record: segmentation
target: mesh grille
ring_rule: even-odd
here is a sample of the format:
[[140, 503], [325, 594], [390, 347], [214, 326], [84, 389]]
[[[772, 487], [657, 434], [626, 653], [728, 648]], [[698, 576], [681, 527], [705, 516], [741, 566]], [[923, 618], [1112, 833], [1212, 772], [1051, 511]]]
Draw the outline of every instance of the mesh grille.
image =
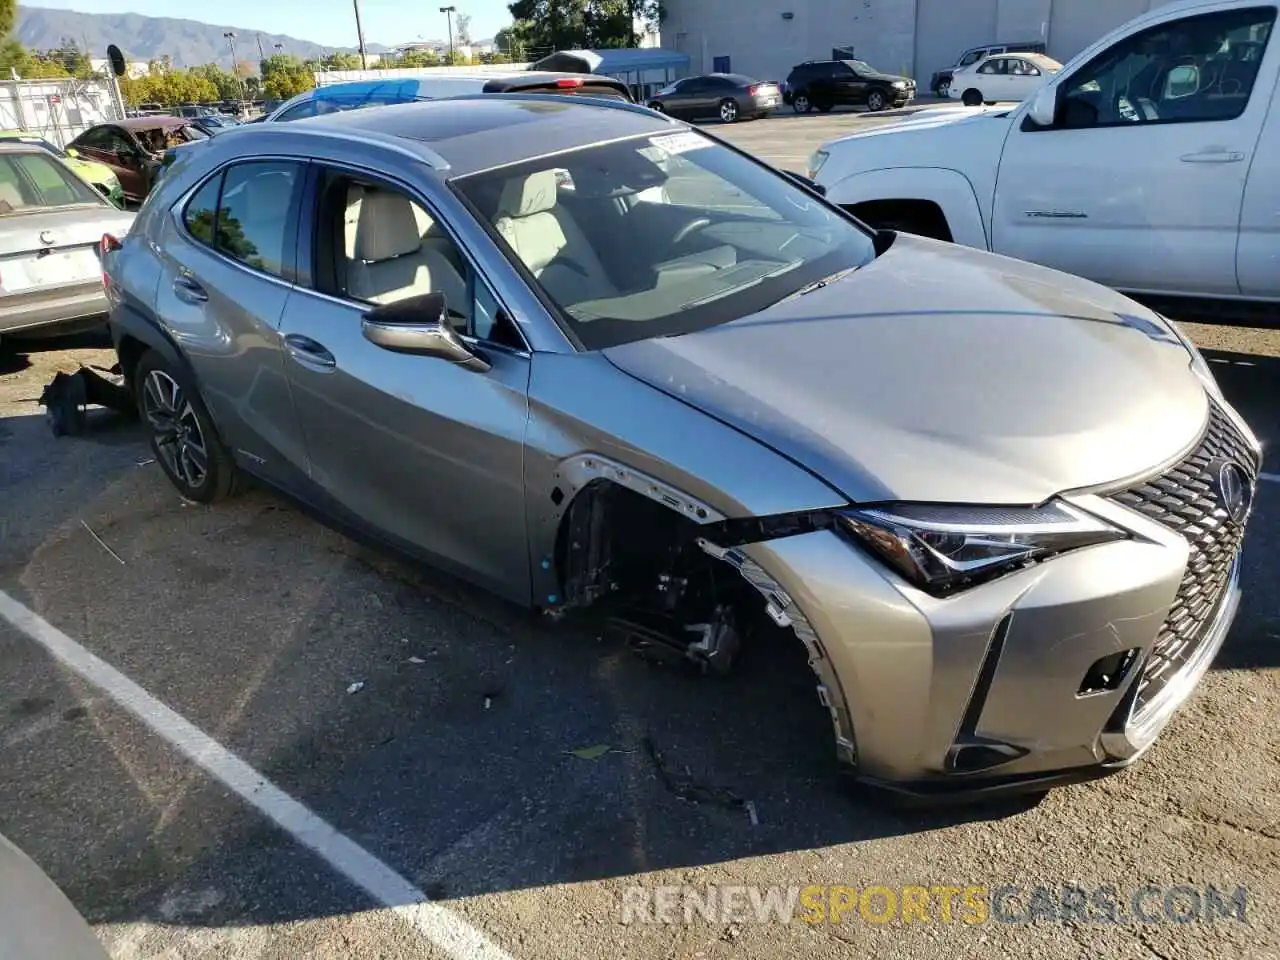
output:
[[1210, 467], [1223, 461], [1232, 461], [1244, 470], [1250, 491], [1255, 483], [1260, 464], [1255, 453], [1225, 413], [1212, 403], [1209, 424], [1201, 443], [1183, 460], [1163, 474], [1112, 495], [1112, 499], [1177, 532], [1187, 540], [1190, 548], [1187, 566], [1169, 614], [1144, 665], [1132, 716], [1138, 716], [1145, 705], [1153, 701], [1194, 655], [1223, 596], [1244, 537], [1244, 527], [1231, 520], [1218, 487], [1217, 467]]

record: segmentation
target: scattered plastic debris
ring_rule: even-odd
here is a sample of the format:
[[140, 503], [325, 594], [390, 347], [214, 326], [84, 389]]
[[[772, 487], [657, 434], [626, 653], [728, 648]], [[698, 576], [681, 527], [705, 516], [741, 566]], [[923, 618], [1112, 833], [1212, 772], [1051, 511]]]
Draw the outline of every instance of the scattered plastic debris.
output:
[[419, 657], [415, 656], [411, 656], [407, 658], [407, 663], [418, 665], [425, 664], [425, 660]]
[[484, 696], [484, 709], [487, 710], [491, 709], [492, 700], [491, 696]]
[[598, 744], [593, 746], [580, 748], [566, 752], [580, 759], [591, 761], [596, 761], [612, 751], [612, 746], [607, 744]]
[[[669, 768], [666, 758], [649, 737], [645, 737], [641, 743], [653, 762], [659, 777], [667, 789], [679, 798], [695, 802], [708, 802], [731, 809], [740, 809], [747, 808], [747, 802], [726, 788], [698, 783], [686, 768], [684, 773], [674, 772]], [[755, 810], [753, 806], [747, 810], [750, 815]]]
[[351, 695], [357, 693], [363, 689], [365, 685], [364, 681], [357, 681], [351, 683], [347, 688], [347, 694]]
[[759, 826], [759, 821], [756, 807], [754, 801], [745, 801], [745, 807], [753, 827]]
[[126, 561], [122, 558], [88, 525], [86, 521], [80, 520], [81, 524], [84, 528], [97, 543], [118, 562], [122, 565], [126, 565]]
[[141, 467], [157, 463], [153, 457], [136, 461], [136, 466]]

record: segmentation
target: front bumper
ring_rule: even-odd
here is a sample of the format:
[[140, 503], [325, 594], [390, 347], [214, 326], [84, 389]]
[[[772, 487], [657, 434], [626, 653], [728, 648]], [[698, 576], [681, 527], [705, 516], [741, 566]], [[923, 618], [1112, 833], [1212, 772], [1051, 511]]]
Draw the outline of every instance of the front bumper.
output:
[[[788, 605], [814, 636], [810, 651], [838, 732], [838, 751], [862, 781], [910, 797], [983, 797], [1086, 780], [1120, 770], [1143, 755], [1204, 676], [1228, 633], [1237, 610], [1242, 524], [1209, 507], [1191, 469], [1217, 462], [1224, 450], [1246, 466], [1254, 483], [1261, 463], [1255, 442], [1222, 411], [1190, 454], [1153, 480], [1110, 492], [1071, 494], [1064, 499], [1133, 533], [1130, 539], [1071, 552], [944, 599], [916, 590], [832, 529], [749, 546], [743, 552], [775, 581]], [[1211, 519], [1186, 522], [1162, 511], [1169, 478], [1183, 477], [1196, 500], [1182, 505]], [[1155, 490], [1145, 503], [1133, 491]]]

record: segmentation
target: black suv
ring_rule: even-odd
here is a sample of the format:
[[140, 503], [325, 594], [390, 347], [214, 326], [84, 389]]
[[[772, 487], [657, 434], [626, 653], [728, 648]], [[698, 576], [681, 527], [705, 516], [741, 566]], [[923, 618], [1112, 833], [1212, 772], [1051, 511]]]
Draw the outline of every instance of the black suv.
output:
[[830, 111], [836, 105], [865, 106], [871, 111], [903, 106], [916, 96], [916, 84], [911, 78], [883, 73], [862, 60], [825, 60], [806, 62], [793, 67], [786, 81], [784, 99], [798, 113], [806, 113], [815, 108], [822, 112]]

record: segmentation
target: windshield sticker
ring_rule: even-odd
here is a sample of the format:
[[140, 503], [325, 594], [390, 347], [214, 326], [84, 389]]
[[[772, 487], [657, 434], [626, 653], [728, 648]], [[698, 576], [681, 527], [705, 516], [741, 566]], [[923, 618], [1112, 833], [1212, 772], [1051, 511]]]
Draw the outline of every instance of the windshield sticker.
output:
[[693, 132], [680, 133], [651, 138], [650, 143], [669, 156], [677, 156], [694, 150], [710, 147], [712, 142]]

